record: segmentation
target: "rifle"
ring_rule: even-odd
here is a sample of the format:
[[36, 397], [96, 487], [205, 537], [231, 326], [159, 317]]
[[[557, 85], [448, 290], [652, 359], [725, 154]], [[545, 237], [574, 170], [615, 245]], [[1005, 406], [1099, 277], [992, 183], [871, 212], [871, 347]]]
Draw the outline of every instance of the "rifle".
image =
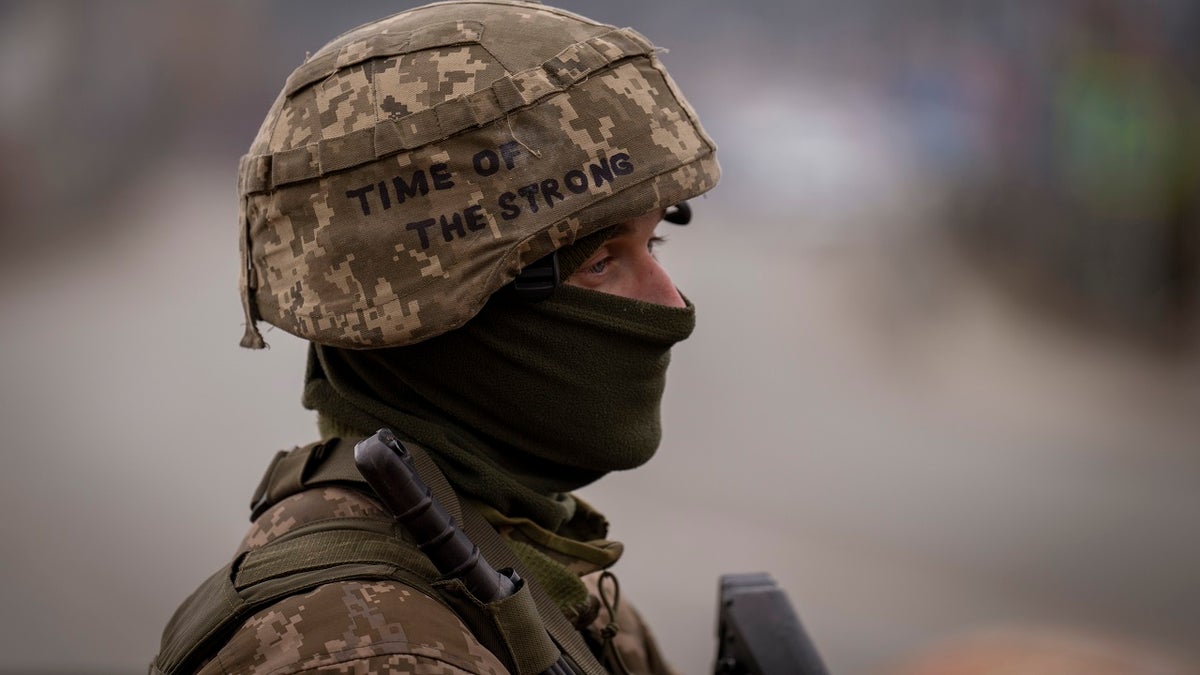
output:
[[718, 651], [714, 666], [714, 675], [827, 675], [827, 670], [803, 627], [786, 594], [767, 573], [725, 574], [720, 579], [720, 591], [718, 609]]
[[[411, 455], [390, 430], [382, 429], [355, 445], [355, 465], [377, 494], [384, 506], [412, 535], [418, 546], [444, 578], [461, 580], [475, 598], [486, 605], [512, 596], [523, 582], [514, 570], [496, 571], [433, 496], [430, 489], [416, 473]], [[541, 675], [570, 675], [574, 672], [560, 653], [557, 661], [544, 671]]]

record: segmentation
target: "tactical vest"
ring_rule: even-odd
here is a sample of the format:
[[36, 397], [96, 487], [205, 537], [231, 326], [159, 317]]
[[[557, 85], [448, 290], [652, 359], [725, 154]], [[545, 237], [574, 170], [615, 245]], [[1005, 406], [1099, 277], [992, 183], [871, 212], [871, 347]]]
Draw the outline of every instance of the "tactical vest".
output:
[[[475, 600], [458, 579], [443, 579], [393, 518], [362, 516], [310, 523], [239, 556], [210, 576], [176, 611], [164, 631], [160, 652], [150, 664], [149, 675], [192, 673], [224, 645], [233, 633], [252, 615], [289, 596], [309, 591], [325, 584], [349, 580], [391, 580], [423, 592], [455, 612], [477, 639], [515, 675], [539, 674], [555, 663], [560, 651], [578, 674], [601, 675], [607, 672], [547, 593], [524, 571], [522, 563], [476, 509], [460, 501], [440, 471], [421, 448], [406, 442], [419, 473], [438, 500], [496, 568], [513, 567], [525, 582], [513, 596], [485, 605]], [[351, 488], [374, 498], [374, 494], [353, 463], [354, 440], [333, 439], [276, 454], [251, 500], [252, 521], [285, 498], [316, 487], [334, 485]]]

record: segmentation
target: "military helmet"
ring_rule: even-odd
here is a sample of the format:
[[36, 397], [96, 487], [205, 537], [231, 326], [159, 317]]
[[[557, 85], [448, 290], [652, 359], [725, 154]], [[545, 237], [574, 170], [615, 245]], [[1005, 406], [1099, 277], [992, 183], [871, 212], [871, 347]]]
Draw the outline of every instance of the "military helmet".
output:
[[291, 75], [267, 115], [239, 171], [242, 265], [241, 287], [247, 327], [242, 346], [264, 347], [255, 322], [262, 320], [310, 341], [348, 349], [410, 345], [461, 326], [526, 266], [588, 234], [655, 209], [671, 206], [710, 190], [720, 178], [714, 145], [656, 57], [656, 48], [635, 30], [615, 28], [536, 3], [489, 0], [444, 2], [417, 8], [350, 30], [307, 58]]

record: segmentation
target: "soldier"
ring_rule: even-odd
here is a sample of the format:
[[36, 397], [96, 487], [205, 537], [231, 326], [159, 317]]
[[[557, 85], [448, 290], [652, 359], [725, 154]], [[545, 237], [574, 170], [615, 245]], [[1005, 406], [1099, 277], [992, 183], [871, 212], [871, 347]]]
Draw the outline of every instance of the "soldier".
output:
[[[570, 493], [612, 471], [634, 468], [649, 460], [660, 440], [659, 406], [670, 347], [693, 331], [694, 311], [653, 256], [660, 221], [687, 222], [687, 200], [711, 189], [720, 177], [714, 147], [642, 35], [538, 4], [501, 0], [463, 0], [420, 7], [349, 31], [311, 56], [289, 78], [239, 168], [244, 347], [264, 347], [256, 323], [263, 320], [311, 342], [303, 404], [317, 412], [321, 442], [277, 455], [252, 501], [252, 526], [232, 561], [192, 594], [169, 623], [151, 672], [254, 673], [330, 672], [495, 673], [531, 671], [529, 650], [508, 614], [532, 607], [580, 672], [670, 673], [637, 613], [619, 599], [610, 572], [622, 551], [599, 512]], [[355, 442], [382, 427], [390, 428], [427, 463], [422, 473], [469, 525], [473, 518], [501, 536], [534, 599], [517, 610], [474, 606], [438, 577], [361, 482], [347, 459]]]

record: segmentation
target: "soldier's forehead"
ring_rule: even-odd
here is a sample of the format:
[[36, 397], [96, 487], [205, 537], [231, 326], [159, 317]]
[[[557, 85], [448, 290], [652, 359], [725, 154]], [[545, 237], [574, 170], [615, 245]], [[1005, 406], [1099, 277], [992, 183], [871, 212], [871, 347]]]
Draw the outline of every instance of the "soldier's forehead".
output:
[[617, 224], [613, 228], [614, 232], [614, 236], [629, 233], [635, 231], [635, 223], [643, 223], [652, 219], [657, 224], [663, 220], [666, 212], [665, 208], [660, 208], [649, 211], [643, 214]]

